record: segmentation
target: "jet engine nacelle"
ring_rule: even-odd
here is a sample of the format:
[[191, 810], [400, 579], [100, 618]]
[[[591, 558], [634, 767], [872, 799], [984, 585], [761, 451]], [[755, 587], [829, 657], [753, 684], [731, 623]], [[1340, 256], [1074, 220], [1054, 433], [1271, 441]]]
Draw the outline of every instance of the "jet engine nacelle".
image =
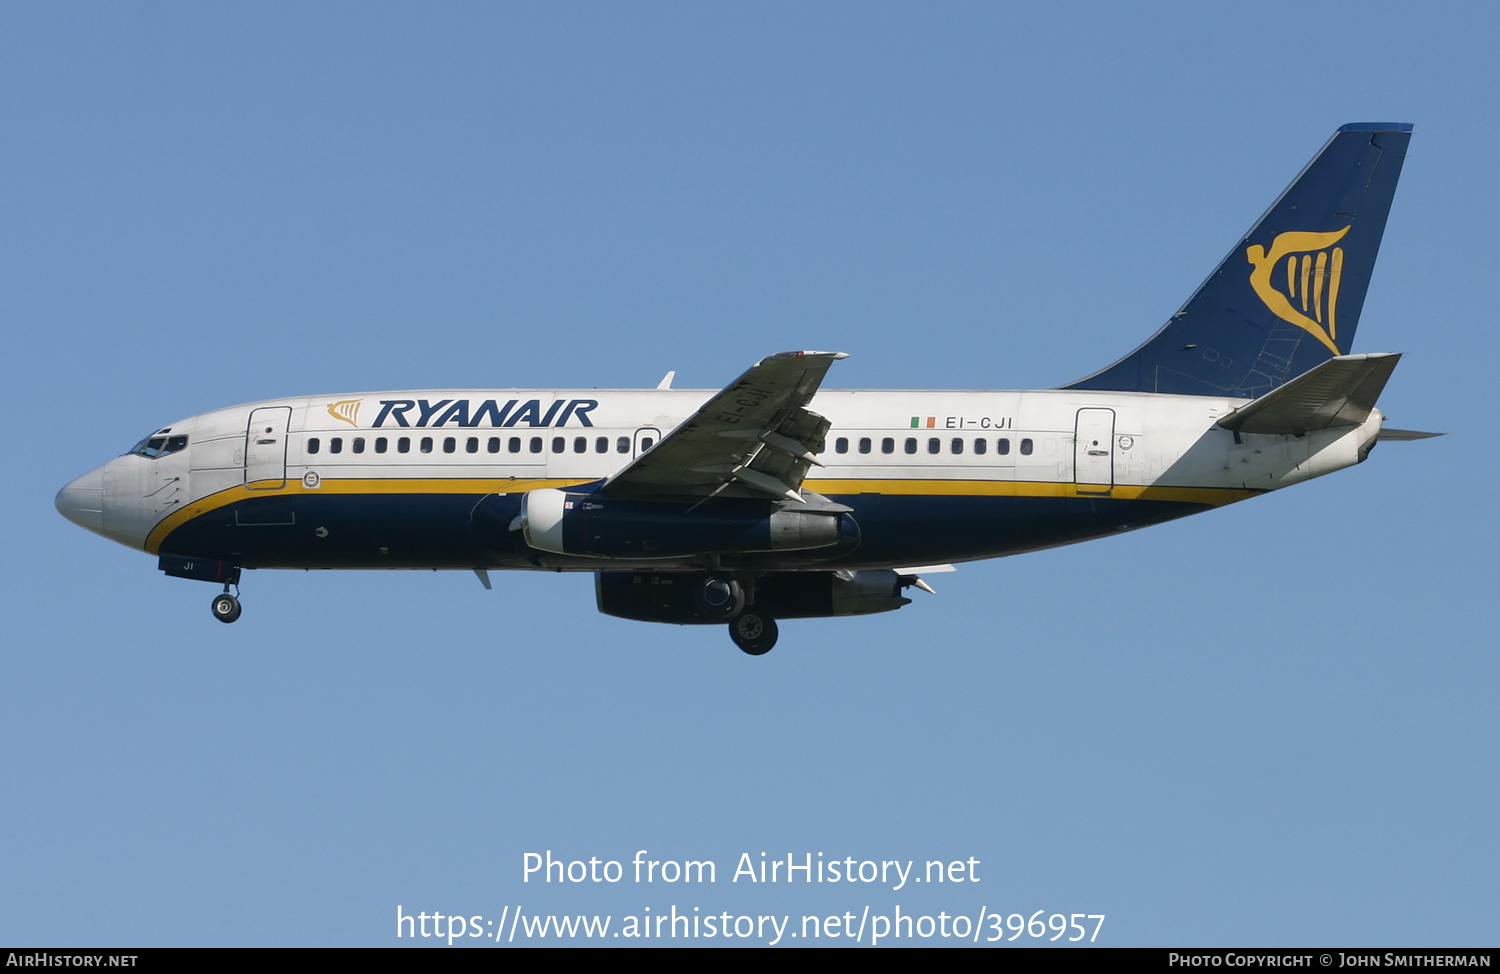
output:
[[[846, 571], [771, 572], [754, 579], [754, 611], [776, 619], [828, 617], [869, 614], [894, 610], [912, 601], [900, 595], [904, 579], [895, 572], [884, 570]], [[599, 610], [606, 614], [641, 621], [681, 624], [723, 623], [723, 617], [707, 611], [696, 594], [715, 576], [692, 572], [597, 572], [596, 595]]]
[[706, 553], [744, 553], [794, 551], [858, 545], [859, 527], [845, 511], [780, 510], [773, 502], [732, 499], [690, 503], [598, 499], [590, 495], [551, 489], [530, 490], [522, 499], [520, 527], [529, 546], [558, 554], [627, 558], [664, 558]]

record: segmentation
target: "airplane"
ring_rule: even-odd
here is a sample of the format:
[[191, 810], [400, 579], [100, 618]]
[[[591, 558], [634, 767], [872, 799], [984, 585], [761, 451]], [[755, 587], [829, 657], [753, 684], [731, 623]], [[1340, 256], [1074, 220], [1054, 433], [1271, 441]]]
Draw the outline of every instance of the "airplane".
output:
[[1411, 124], [1344, 124], [1163, 328], [1126, 357], [1068, 386], [1038, 391], [824, 390], [821, 383], [841, 352], [795, 351], [765, 357], [720, 391], [672, 389], [673, 372], [654, 390], [416, 390], [276, 399], [212, 411], [159, 427], [124, 454], [62, 487], [55, 504], [66, 519], [156, 558], [166, 575], [223, 584], [211, 610], [224, 623], [240, 618], [239, 583], [246, 569], [440, 569], [473, 571], [487, 589], [491, 570], [592, 571], [599, 611], [628, 619], [674, 624], [724, 624], [741, 650], [759, 656], [777, 643], [778, 620], [884, 613], [911, 603], [902, 592], [955, 565], [1104, 537], [1230, 504], [1361, 463], [1377, 441], [1438, 435], [1385, 428], [1376, 401], [1401, 356], [1350, 351], [1412, 128]]

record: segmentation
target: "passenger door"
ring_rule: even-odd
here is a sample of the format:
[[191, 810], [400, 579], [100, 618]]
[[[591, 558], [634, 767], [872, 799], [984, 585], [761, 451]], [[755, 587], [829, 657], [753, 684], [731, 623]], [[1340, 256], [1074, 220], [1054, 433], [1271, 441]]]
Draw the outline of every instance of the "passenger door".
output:
[[1081, 493], [1110, 493], [1113, 483], [1113, 432], [1115, 416], [1113, 409], [1085, 408], [1078, 410], [1075, 429], [1075, 481]]
[[287, 435], [291, 407], [262, 407], [252, 411], [247, 428], [245, 452], [245, 486], [251, 490], [279, 490], [286, 486]]

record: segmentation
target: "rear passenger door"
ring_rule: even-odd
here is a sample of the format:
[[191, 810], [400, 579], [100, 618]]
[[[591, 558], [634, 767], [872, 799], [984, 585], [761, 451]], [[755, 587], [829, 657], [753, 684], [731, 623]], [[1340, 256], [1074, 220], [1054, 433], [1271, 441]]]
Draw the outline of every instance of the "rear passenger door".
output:
[[1095, 408], [1078, 409], [1075, 431], [1075, 481], [1081, 493], [1109, 493], [1113, 484], [1113, 434], [1115, 415], [1113, 409]]

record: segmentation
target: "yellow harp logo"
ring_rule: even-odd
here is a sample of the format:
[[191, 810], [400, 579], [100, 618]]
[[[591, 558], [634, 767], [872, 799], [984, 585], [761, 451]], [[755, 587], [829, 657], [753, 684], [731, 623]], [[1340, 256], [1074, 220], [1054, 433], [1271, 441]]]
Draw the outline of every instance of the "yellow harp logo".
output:
[[332, 404], [327, 407], [328, 413], [333, 417], [344, 421], [353, 426], [357, 426], [357, 416], [362, 400], [347, 400]]
[[[1335, 232], [1284, 232], [1276, 236], [1268, 254], [1261, 245], [1249, 246], [1246, 257], [1253, 268], [1248, 281], [1267, 308], [1280, 318], [1305, 330], [1316, 337], [1335, 355], [1341, 354], [1336, 344], [1336, 309], [1344, 257], [1343, 249], [1334, 245], [1348, 233], [1352, 225]], [[1285, 291], [1277, 289], [1278, 265], [1284, 267]]]

